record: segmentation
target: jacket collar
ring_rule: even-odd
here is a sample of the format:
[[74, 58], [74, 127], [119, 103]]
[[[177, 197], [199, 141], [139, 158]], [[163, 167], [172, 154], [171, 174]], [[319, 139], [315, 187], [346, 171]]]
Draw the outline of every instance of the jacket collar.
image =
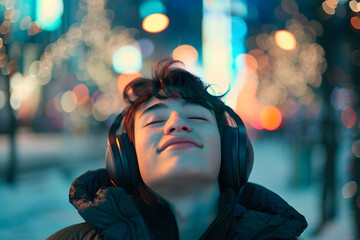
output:
[[[144, 185], [139, 186], [137, 193], [133, 196], [128, 196], [122, 188], [117, 188], [113, 187], [105, 169], [102, 169], [94, 171], [90, 171], [75, 179], [71, 187], [69, 195], [69, 199], [87, 223], [94, 228], [100, 233], [106, 231], [109, 227], [119, 223], [119, 217], [126, 215], [126, 218], [140, 219], [144, 218], [146, 224], [153, 232], [152, 223], [159, 231], [160, 236], [164, 236], [161, 230], [173, 225], [173, 235], [177, 235], [176, 223], [173, 215], [166, 200], [161, 197]], [[251, 239], [260, 236], [266, 236], [269, 238], [293, 238], [299, 236], [307, 226], [305, 218], [276, 194], [265, 188], [259, 185], [251, 183], [247, 183], [242, 188], [237, 198], [234, 190], [228, 189], [222, 189], [220, 200], [219, 216], [214, 222], [226, 215], [222, 222], [226, 222], [220, 228], [212, 229], [212, 236], [221, 232], [221, 234], [231, 231], [242, 239]], [[136, 205], [121, 205], [129, 201], [129, 197], [133, 199]]]
[[[138, 189], [138, 195], [140, 199], [140, 208], [145, 221], [150, 230], [151, 228], [156, 239], [163, 239], [165, 235], [167, 239], [178, 239], [178, 231], [174, 216], [170, 209], [169, 204], [167, 201], [144, 184], [141, 184]], [[207, 230], [200, 239], [222, 239], [230, 229], [233, 218], [236, 205], [236, 195], [234, 191], [230, 189], [222, 189], [219, 201], [219, 212], [217, 217], [208, 228]]]

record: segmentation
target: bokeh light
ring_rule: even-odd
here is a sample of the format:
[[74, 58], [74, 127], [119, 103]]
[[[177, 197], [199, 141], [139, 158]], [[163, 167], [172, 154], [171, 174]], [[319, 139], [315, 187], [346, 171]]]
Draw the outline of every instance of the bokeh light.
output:
[[58, 29], [61, 25], [61, 17], [63, 13], [64, 9], [64, 5], [63, 0], [38, 0], [36, 1], [37, 7], [36, 16], [36, 20], [39, 24], [41, 28], [45, 30], [52, 31]]
[[263, 127], [267, 130], [271, 131], [275, 130], [281, 125], [282, 119], [282, 115], [279, 109], [274, 106], [267, 106], [263, 108], [260, 115], [260, 120]]
[[190, 65], [195, 64], [198, 58], [198, 52], [193, 46], [189, 45], [180, 45], [173, 50], [172, 55], [173, 59], [181, 61], [186, 65]]
[[336, 87], [332, 90], [330, 101], [331, 99], [331, 104], [337, 109], [342, 110], [350, 106], [356, 102], [358, 98], [357, 94], [353, 89], [347, 88]]
[[152, 33], [157, 33], [163, 31], [168, 27], [169, 23], [169, 19], [166, 15], [157, 13], [147, 16], [143, 21], [142, 24], [142, 28], [146, 31]]
[[295, 49], [296, 45], [296, 40], [294, 35], [288, 31], [284, 30], [280, 30], [275, 33], [275, 40], [278, 46], [283, 49], [286, 50], [291, 50]]
[[81, 104], [85, 103], [89, 97], [89, 91], [88, 87], [84, 84], [79, 84], [74, 87], [73, 92], [75, 94], [76, 98], [74, 100], [75, 103], [80, 105]]
[[247, 70], [245, 71], [252, 72], [253, 72], [257, 70], [258, 68], [258, 63], [255, 57], [249, 54], [241, 54], [237, 56], [235, 62], [237, 68], [241, 69], [243, 68]]
[[155, 47], [155, 46], [152, 40], [148, 39], [139, 39], [137, 42], [140, 48], [143, 58], [147, 58], [151, 56], [153, 54]]
[[232, 33], [232, 37], [237, 39], [245, 36], [248, 30], [248, 28], [246, 23], [243, 18], [237, 17], [232, 17], [232, 23], [231, 21], [233, 31]]
[[355, 141], [352, 145], [352, 153], [353, 153], [355, 157], [360, 158], [360, 140]]
[[335, 13], [335, 8], [330, 7], [326, 2], [325, 0], [322, 4], [322, 8], [325, 13], [329, 15], [334, 15]]
[[11, 27], [11, 23], [8, 21], [3, 21], [0, 27], [0, 33], [3, 35], [7, 35], [5, 34], [9, 33]]
[[351, 18], [350, 21], [351, 24], [353, 28], [358, 29], [360, 29], [360, 18], [357, 16], [355, 16]]
[[295, 14], [299, 12], [299, 8], [297, 4], [294, 0], [282, 0], [281, 2], [281, 6], [286, 13], [291, 14]]
[[161, 1], [157, 0], [146, 0], [148, 1], [141, 2], [139, 8], [139, 14], [142, 19], [143, 19], [147, 16], [152, 14], [159, 13], [165, 14], [166, 13], [166, 9], [164, 5]]
[[344, 109], [341, 114], [341, 120], [345, 127], [350, 128], [352, 128], [355, 124], [357, 120], [356, 113], [354, 109], [350, 107], [348, 107]]
[[0, 111], [3, 107], [4, 108], [6, 102], [5, 93], [4, 92], [0, 90]]
[[359, 12], [360, 10], [359, 6], [360, 8], [360, 6], [356, 0], [351, 0], [349, 3], [349, 5], [350, 9], [354, 12]]
[[142, 57], [140, 52], [137, 47], [131, 46], [124, 46], [117, 50], [113, 55], [113, 67], [116, 72], [119, 73], [131, 71], [140, 71], [140, 70], [142, 66]]
[[123, 93], [125, 86], [133, 80], [137, 78], [142, 77], [142, 75], [138, 72], [124, 72], [118, 77], [117, 82], [118, 89], [120, 93]]
[[76, 94], [71, 91], [67, 91], [62, 95], [61, 100], [61, 104], [62, 108], [65, 112], [69, 113], [73, 112], [76, 108]]
[[86, 96], [85, 101], [83, 101], [79, 106], [79, 111], [82, 116], [87, 117], [91, 116], [92, 114], [92, 109], [94, 102], [92, 98], [91, 97], [87, 97]]
[[356, 182], [354, 181], [350, 181], [348, 182], [343, 186], [342, 190], [342, 194], [344, 198], [351, 198], [356, 194], [357, 190], [358, 187]]

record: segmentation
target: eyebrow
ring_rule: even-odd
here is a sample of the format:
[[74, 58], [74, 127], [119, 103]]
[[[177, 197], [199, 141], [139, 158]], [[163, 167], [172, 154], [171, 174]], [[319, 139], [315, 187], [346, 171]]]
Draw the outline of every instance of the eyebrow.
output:
[[[144, 110], [142, 112], [140, 116], [140, 117], [144, 115], [146, 113], [147, 113], [160, 109], [164, 109], [168, 108], [168, 105], [164, 103], [159, 103], [152, 105]], [[201, 104], [194, 103], [187, 100], [184, 100], [181, 105], [183, 106], [194, 105], [200, 105], [201, 107]]]

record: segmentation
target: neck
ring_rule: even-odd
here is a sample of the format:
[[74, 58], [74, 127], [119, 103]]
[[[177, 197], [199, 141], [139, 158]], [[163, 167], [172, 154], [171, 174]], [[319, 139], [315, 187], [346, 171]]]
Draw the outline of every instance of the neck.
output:
[[180, 239], [197, 239], [201, 236], [216, 217], [218, 213], [220, 191], [218, 183], [217, 181], [216, 183], [203, 185], [200, 186], [192, 184], [186, 186], [166, 189], [153, 189], [168, 201], [173, 212], [178, 226]]

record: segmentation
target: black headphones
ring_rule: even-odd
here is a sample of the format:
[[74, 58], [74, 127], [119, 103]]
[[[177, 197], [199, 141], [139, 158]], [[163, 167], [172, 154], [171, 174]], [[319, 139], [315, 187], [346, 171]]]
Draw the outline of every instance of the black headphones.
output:
[[[219, 184], [221, 188], [231, 188], [237, 191], [247, 182], [253, 166], [253, 149], [250, 141], [247, 135], [244, 123], [236, 113], [229, 107], [225, 105], [226, 111], [235, 122], [237, 126], [233, 127], [228, 125], [224, 127], [222, 134], [221, 145], [221, 165], [219, 177]], [[121, 125], [124, 111], [115, 118], [115, 119], [109, 130], [108, 139], [108, 143], [105, 161], [108, 174], [112, 182], [115, 186], [124, 188], [129, 193], [133, 192], [142, 181], [139, 169], [134, 144], [130, 141], [127, 133], [116, 134]]]

